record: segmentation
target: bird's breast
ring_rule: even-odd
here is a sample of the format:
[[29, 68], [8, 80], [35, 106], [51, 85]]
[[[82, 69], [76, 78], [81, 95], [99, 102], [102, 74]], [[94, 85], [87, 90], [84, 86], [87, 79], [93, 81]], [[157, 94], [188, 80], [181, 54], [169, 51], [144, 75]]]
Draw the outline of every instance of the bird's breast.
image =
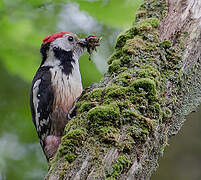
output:
[[59, 116], [56, 118], [61, 119], [65, 117], [63, 116], [67, 117], [68, 113], [71, 109], [73, 106], [75, 100], [81, 95], [82, 91], [81, 75], [80, 74], [79, 69], [74, 69], [71, 74], [67, 75], [64, 73], [63, 73], [61, 68], [59, 67], [55, 67], [51, 69], [51, 73], [52, 77], [51, 79], [54, 93], [53, 112], [54, 116]]

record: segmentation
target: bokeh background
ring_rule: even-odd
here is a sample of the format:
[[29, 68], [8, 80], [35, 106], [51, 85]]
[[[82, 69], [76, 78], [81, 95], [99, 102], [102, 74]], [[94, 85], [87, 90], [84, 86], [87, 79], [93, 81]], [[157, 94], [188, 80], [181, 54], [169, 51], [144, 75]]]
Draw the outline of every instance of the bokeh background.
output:
[[[55, 32], [66, 31], [75, 32], [79, 37], [84, 37], [89, 34], [97, 34], [103, 38], [97, 53], [93, 54], [92, 61], [88, 61], [88, 54], [85, 53], [80, 59], [80, 66], [84, 88], [88, 86], [92, 83], [100, 80], [107, 68], [106, 60], [112, 52], [115, 44], [115, 40], [118, 34], [131, 26], [137, 9], [144, 0], [0, 0], [0, 180], [42, 180], [47, 171], [47, 164], [39, 144], [38, 140], [31, 118], [29, 106], [29, 92], [32, 79], [41, 62], [39, 51], [42, 39], [46, 36]], [[159, 168], [152, 178], [154, 180], [165, 179], [180, 180], [194, 180], [201, 179], [201, 108], [200, 111], [189, 116], [188, 120], [181, 132], [177, 136], [172, 138], [163, 158], [161, 158]]]

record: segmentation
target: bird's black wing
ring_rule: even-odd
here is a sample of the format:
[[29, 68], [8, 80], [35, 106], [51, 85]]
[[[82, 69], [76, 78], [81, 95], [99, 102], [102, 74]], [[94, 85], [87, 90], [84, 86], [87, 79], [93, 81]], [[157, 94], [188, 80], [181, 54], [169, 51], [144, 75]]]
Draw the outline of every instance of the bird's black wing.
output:
[[32, 118], [33, 121], [39, 137], [42, 147], [44, 147], [44, 142], [45, 138], [49, 135], [51, 126], [51, 122], [50, 115], [52, 112], [52, 108], [53, 104], [54, 96], [53, 90], [51, 84], [51, 74], [49, 70], [51, 67], [47, 66], [49, 67], [40, 67], [37, 72], [32, 82], [31, 92], [30, 97], [30, 103]]

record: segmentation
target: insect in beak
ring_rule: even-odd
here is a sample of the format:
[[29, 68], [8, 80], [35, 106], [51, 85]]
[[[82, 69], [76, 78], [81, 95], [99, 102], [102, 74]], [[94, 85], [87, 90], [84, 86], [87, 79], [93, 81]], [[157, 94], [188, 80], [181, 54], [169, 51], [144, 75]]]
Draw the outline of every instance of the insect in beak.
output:
[[96, 47], [101, 45], [99, 44], [101, 43], [99, 43], [102, 38], [95, 35], [89, 35], [89, 36], [83, 39], [79, 39], [78, 44], [82, 46], [82, 47], [87, 49], [87, 53], [88, 52], [90, 56], [89, 55], [89, 60], [91, 60], [91, 56], [94, 50], [95, 51], [96, 51]]

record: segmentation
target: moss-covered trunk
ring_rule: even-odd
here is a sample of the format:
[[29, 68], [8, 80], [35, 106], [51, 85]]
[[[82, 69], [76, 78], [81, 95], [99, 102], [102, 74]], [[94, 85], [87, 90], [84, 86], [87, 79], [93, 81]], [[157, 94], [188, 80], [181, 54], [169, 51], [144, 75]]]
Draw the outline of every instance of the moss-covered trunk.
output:
[[80, 180], [105, 179], [109, 180], [116, 179], [149, 179], [152, 173], [158, 167], [158, 158], [162, 155], [170, 137], [176, 134], [183, 124], [186, 115], [195, 110], [201, 101], [201, 4], [200, 0], [172, 0], [167, 2], [163, 0], [146, 0], [139, 10], [136, 20], [132, 27], [127, 31], [118, 36], [114, 54], [108, 59], [108, 71], [102, 81], [94, 87], [87, 89], [77, 104], [74, 113], [74, 117], [70, 120], [65, 129], [66, 133], [55, 157], [50, 163], [50, 168], [46, 179], [65, 179]]

